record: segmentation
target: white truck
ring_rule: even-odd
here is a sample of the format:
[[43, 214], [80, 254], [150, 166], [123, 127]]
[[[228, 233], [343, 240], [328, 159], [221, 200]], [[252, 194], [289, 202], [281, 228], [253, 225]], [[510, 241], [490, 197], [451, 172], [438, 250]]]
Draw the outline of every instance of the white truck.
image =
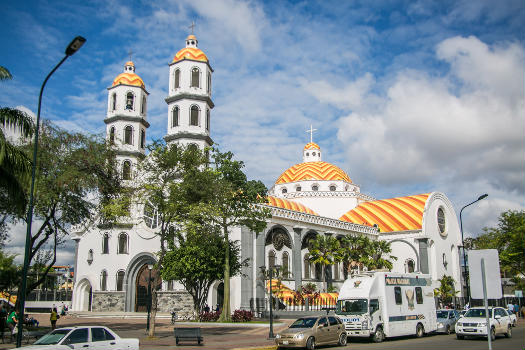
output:
[[432, 285], [430, 276], [418, 273], [364, 272], [346, 280], [340, 290], [336, 308], [336, 313], [344, 323], [348, 337], [370, 337], [376, 342], [381, 342], [386, 337], [392, 337], [410, 335], [422, 336], [427, 332], [434, 332], [437, 328], [437, 322], [436, 309]]

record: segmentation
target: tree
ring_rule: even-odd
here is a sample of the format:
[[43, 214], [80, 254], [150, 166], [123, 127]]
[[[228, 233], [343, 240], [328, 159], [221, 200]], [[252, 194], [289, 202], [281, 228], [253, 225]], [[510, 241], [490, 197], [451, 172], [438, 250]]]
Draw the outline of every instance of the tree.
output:
[[357, 266], [358, 272], [361, 265], [368, 261], [368, 256], [370, 248], [371, 242], [369, 238], [365, 236], [360, 236], [349, 235], [342, 238], [340, 242], [341, 246], [341, 252], [343, 264], [343, 269], [345, 276], [345, 280], [348, 276], [348, 273], [351, 272], [352, 266]]
[[309, 241], [309, 261], [315, 264], [320, 264], [322, 268], [324, 277], [325, 291], [328, 289], [328, 283], [326, 271], [327, 267], [333, 265], [336, 261], [340, 261], [342, 257], [339, 241], [335, 237], [319, 234], [313, 239]]
[[[190, 227], [186, 224], [185, 234], [177, 233], [177, 245], [171, 244], [163, 259], [162, 271], [161, 274], [164, 280], [178, 280], [192, 296], [196, 315], [200, 314], [204, 307], [208, 296], [209, 290], [214, 281], [223, 279], [225, 254], [225, 241], [215, 232], [209, 232], [210, 228], [199, 225]], [[230, 252], [230, 270], [232, 275], [237, 275], [241, 270], [242, 264], [240, 261], [240, 249], [238, 245], [232, 242], [229, 246]]]
[[0, 291], [11, 295], [11, 292], [19, 285], [20, 281], [20, 266], [16, 265], [14, 262], [16, 255], [7, 254], [0, 250]]
[[451, 276], [443, 275], [441, 279], [437, 279], [440, 283], [439, 287], [434, 289], [434, 296], [438, 297], [441, 305], [445, 305], [452, 302], [452, 298], [456, 296], [459, 291], [456, 291], [454, 285], [455, 281]]
[[367, 259], [365, 263], [369, 270], [373, 270], [386, 268], [390, 271], [393, 267], [392, 260], [397, 260], [397, 257], [390, 255], [391, 249], [390, 242], [380, 240], [371, 241], [369, 246]]

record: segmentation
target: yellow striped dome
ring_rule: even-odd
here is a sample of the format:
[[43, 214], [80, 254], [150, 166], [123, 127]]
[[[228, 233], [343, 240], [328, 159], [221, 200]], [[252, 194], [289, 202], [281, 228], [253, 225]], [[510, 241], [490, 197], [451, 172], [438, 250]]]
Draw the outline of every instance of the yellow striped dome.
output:
[[305, 145], [304, 150], [315, 149], [320, 150], [320, 146], [317, 144], [313, 142], [309, 142], [309, 143]]
[[381, 232], [386, 232], [412, 230], [422, 229], [423, 212], [430, 193], [424, 194], [402, 197], [372, 201], [362, 203], [342, 216], [339, 220], [371, 226], [377, 224]]
[[314, 215], [318, 215], [318, 214], [309, 208], [299, 203], [288, 200], [275, 197], [271, 196], [267, 196], [267, 204], [274, 207], [296, 211]]
[[138, 86], [144, 89], [145, 89], [145, 85], [143, 81], [139, 76], [134, 73], [125, 72], [118, 75], [114, 80], [112, 86], [115, 86], [121, 84], [127, 85]]
[[208, 62], [208, 58], [207, 57], [201, 49], [191, 47], [187, 47], [182, 49], [176, 53], [172, 62], [173, 63], [181, 61], [185, 59], [193, 60], [198, 61], [204, 62]]
[[331, 181], [342, 180], [348, 182], [352, 182], [348, 175], [340, 168], [332, 164], [321, 161], [317, 161], [315, 162], [307, 162], [298, 164], [291, 167], [281, 174], [279, 178], [277, 179], [276, 184], [288, 183], [306, 180], [327, 180]]

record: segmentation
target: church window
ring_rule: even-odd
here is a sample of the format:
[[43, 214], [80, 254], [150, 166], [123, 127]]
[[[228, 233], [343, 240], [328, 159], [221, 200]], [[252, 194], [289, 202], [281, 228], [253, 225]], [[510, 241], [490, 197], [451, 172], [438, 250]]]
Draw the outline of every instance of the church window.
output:
[[337, 261], [334, 265], [334, 280], [339, 280], [340, 278], [339, 264]]
[[195, 68], [192, 69], [191, 74], [191, 87], [200, 87], [199, 79], [200, 77], [200, 73], [199, 69], [195, 67]]
[[179, 126], [179, 107], [177, 106], [175, 106], [172, 112], [172, 127], [176, 127]]
[[157, 209], [151, 205], [152, 204], [148, 202], [144, 205], [143, 218], [145, 223], [149, 228], [154, 229], [159, 225], [159, 215]]
[[336, 186], [334, 185], [330, 185], [329, 188], [330, 191], [336, 191]]
[[206, 111], [206, 130], [209, 131], [210, 127], [210, 112], [208, 108]]
[[317, 185], [313, 185], [312, 187], [312, 191], [318, 191], [319, 190], [319, 186]]
[[321, 280], [322, 278], [322, 265], [320, 263], [316, 263], [315, 266], [315, 279], [317, 280]]
[[315, 156], [316, 154], [316, 152], [312, 152], [312, 156]]
[[101, 291], [106, 291], [107, 289], [107, 275], [108, 275], [106, 270], [103, 270], [101, 273], [101, 283], [100, 288], [101, 286]]
[[145, 115], [143, 114], [145, 114], [146, 107], [145, 109], [146, 105], [146, 98], [144, 95], [142, 98], [141, 110], [141, 114]]
[[116, 93], [114, 93], [112, 94], [111, 103], [111, 110], [114, 111], [116, 110]]
[[270, 269], [274, 267], [276, 264], [276, 255], [274, 251], [272, 250], [271, 249], [268, 255], [268, 265]]
[[304, 269], [304, 277], [305, 279], [309, 279], [311, 278], [310, 271], [310, 265], [309, 256], [307, 253], [304, 257], [303, 261]]
[[198, 126], [199, 124], [199, 110], [198, 106], [194, 105], [193, 105], [190, 110], [190, 125], [193, 126]]
[[282, 268], [285, 279], [289, 277], [289, 256], [287, 252], [283, 252], [282, 261]]
[[301, 186], [297, 186], [296, 188], [296, 192], [300, 192], [302, 190]]
[[125, 160], [123, 164], [122, 175], [123, 180], [131, 180], [131, 163], [129, 160]]
[[173, 280], [169, 280], [167, 283], [167, 289], [168, 291], [172, 291], [174, 289], [173, 284]]
[[286, 188], [282, 188], [282, 192], [281, 190], [282, 194], [286, 194], [287, 193], [287, 189]]
[[111, 145], [114, 145], [115, 141], [115, 128], [113, 125], [110, 129], [109, 141]]
[[134, 96], [132, 92], [128, 92], [126, 96], [126, 110], [133, 110], [134, 108]]
[[180, 88], [180, 71], [178, 68], [175, 72], [174, 81], [174, 87], [175, 89]]
[[93, 251], [91, 248], [88, 252], [87, 262], [89, 266], [90, 265], [91, 265], [93, 261]]
[[414, 272], [415, 270], [415, 264], [413, 260], [408, 258], [405, 264], [405, 272], [410, 273]]
[[124, 134], [124, 143], [127, 144], [132, 145], [133, 143], [133, 130], [132, 126], [129, 125], [125, 127]]
[[126, 233], [122, 233], [119, 235], [118, 244], [118, 254], [128, 254], [128, 236]]
[[211, 94], [211, 74], [209, 71], [207, 74], [207, 93], [210, 94]]
[[306, 156], [309, 156], [309, 152], [306, 152]]
[[109, 254], [109, 234], [105, 233], [103, 236], [102, 247], [102, 254]]
[[443, 234], [445, 233], [446, 227], [445, 214], [443, 208], [439, 207], [437, 213], [437, 218], [439, 230], [440, 233]]
[[121, 270], [117, 272], [116, 281], [116, 290], [118, 291], [122, 291], [125, 289], [123, 289], [125, 273], [123, 270]]
[[145, 147], [145, 132], [142, 128], [140, 131], [140, 146], [143, 150]]

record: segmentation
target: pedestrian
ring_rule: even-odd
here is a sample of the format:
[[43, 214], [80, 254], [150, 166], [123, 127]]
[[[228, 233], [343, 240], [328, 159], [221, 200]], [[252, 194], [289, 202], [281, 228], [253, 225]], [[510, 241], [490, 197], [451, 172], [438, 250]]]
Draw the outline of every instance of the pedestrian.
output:
[[60, 316], [59, 316], [56, 308], [53, 308], [51, 312], [50, 317], [51, 326], [52, 330], [56, 329], [56, 325], [57, 321], [58, 320]]
[[514, 312], [518, 320], [519, 317], [520, 319], [519, 310], [519, 306], [516, 302], [514, 305]]
[[217, 314], [220, 310], [219, 304], [217, 304], [216, 307], [215, 311]]
[[18, 310], [13, 310], [9, 315], [7, 318], [6, 324], [7, 324], [10, 330], [11, 335], [11, 339], [16, 332], [16, 328], [18, 321]]
[[210, 311], [210, 308], [208, 304], [206, 304], [204, 308], [204, 312], [207, 313], [211, 312]]
[[514, 306], [512, 302], [509, 302], [507, 306], [507, 310], [509, 314], [514, 314]]
[[0, 304], [0, 331], [2, 339], [3, 342], [4, 336], [4, 329], [6, 326], [7, 312], [3, 305], [4, 304]]

